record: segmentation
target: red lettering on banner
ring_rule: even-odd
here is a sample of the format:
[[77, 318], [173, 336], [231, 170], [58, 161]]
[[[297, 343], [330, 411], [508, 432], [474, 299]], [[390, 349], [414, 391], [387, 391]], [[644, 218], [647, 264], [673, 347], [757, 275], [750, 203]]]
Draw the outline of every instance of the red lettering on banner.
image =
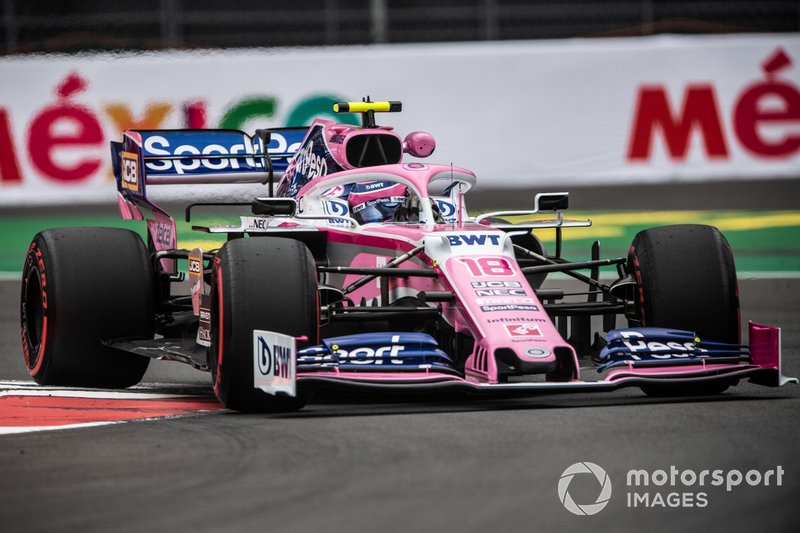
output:
[[185, 104], [183, 108], [185, 127], [191, 129], [202, 129], [207, 127], [206, 109], [206, 105], [204, 101], [194, 101]]
[[[686, 87], [682, 110], [676, 117], [671, 110], [666, 89], [660, 85], [643, 86], [639, 90], [627, 156], [630, 161], [650, 160], [653, 140], [659, 130], [663, 135], [668, 155], [675, 160], [685, 159], [693, 130], [697, 130], [708, 158], [728, 158], [728, 150], [716, 99], [714, 88], [706, 84], [691, 84]], [[744, 148], [757, 157], [766, 158], [784, 158], [797, 155], [800, 150], [800, 89], [790, 82], [777, 79], [777, 74], [792, 65], [792, 60], [782, 48], [777, 48], [761, 65], [767, 79], [752, 84], [745, 88], [733, 106], [732, 120], [735, 137]], [[780, 137], [766, 137], [761, 130], [762, 126], [785, 126], [788, 130]]]
[[7, 110], [0, 107], [0, 183], [17, 183], [21, 182], [21, 177], [12, 134], [11, 133]]
[[[761, 136], [759, 132], [759, 124], [795, 122], [800, 125], [800, 92], [796, 86], [788, 82], [776, 80], [775, 76], [777, 72], [791, 65], [791, 59], [780, 47], [765, 62], [762, 67], [767, 77], [766, 81], [757, 82], [747, 87], [734, 106], [734, 128], [741, 144], [749, 151], [759, 156], [772, 157], [784, 157], [797, 152], [800, 147], [800, 132], [788, 133], [781, 139], [770, 141]], [[769, 109], [760, 103], [765, 102], [780, 102], [780, 107]]]
[[720, 117], [713, 86], [705, 84], [688, 85], [685, 91], [681, 112], [676, 117], [672, 112], [667, 96], [666, 89], [662, 86], [646, 86], [640, 87], [628, 153], [628, 160], [645, 160], [650, 158], [652, 143], [657, 131], [662, 131], [668, 154], [673, 159], [681, 160], [686, 158], [692, 131], [697, 129], [703, 140], [706, 154], [712, 158], [728, 158], [728, 151], [721, 125]]
[[45, 177], [58, 181], [74, 182], [82, 180], [94, 174], [102, 166], [102, 160], [98, 157], [88, 157], [74, 164], [69, 164], [57, 161], [54, 157], [56, 151], [62, 148], [81, 146], [101, 146], [104, 140], [100, 124], [94, 113], [89, 109], [67, 100], [76, 93], [85, 90], [87, 83], [78, 75], [74, 73], [68, 76], [58, 88], [59, 101], [55, 105], [49, 106], [35, 116], [29, 128], [28, 149], [31, 161], [34, 165]]

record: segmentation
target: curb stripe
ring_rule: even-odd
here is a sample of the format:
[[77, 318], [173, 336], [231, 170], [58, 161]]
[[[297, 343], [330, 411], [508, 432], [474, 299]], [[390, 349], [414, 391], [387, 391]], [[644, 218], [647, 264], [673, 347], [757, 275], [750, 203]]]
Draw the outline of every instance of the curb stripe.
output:
[[73, 389], [41, 387], [30, 382], [0, 382], [0, 435], [59, 429], [72, 429], [114, 424], [138, 420], [153, 420], [179, 417], [221, 410], [222, 406], [210, 395], [167, 394], [142, 391], [116, 391]]

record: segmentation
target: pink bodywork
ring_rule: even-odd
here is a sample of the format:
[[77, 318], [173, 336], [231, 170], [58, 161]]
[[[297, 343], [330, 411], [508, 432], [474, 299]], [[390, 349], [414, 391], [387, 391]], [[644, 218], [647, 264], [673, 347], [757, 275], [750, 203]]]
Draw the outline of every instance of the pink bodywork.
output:
[[426, 132], [418, 131], [409, 133], [405, 138], [404, 143], [404, 152], [408, 153], [415, 157], [425, 158], [431, 155], [434, 151], [436, 147], [436, 143], [433, 137]]
[[[476, 340], [474, 353], [466, 360], [466, 373], [469, 380], [478, 383], [498, 383], [498, 371], [494, 356], [497, 349], [512, 350], [519, 361], [544, 369], [556, 367], [556, 350], [569, 360], [567, 366], [575, 370], [569, 373], [571, 379], [578, 380], [578, 363], [574, 350], [561, 336], [516, 263], [513, 254], [504, 253], [496, 245], [492, 250], [447, 257], [440, 261], [423, 253], [412, 261], [403, 264], [404, 268], [436, 268], [440, 273], [439, 279], [417, 278], [390, 280], [390, 293], [402, 287], [417, 292], [431, 290], [450, 291], [456, 294], [456, 302], [442, 304], [444, 318], [460, 333], [468, 334]], [[348, 266], [357, 267], [380, 267], [402, 254], [425, 244], [426, 240], [435, 239], [445, 242], [463, 235], [501, 242], [507, 237], [504, 231], [479, 224], [463, 222], [459, 224], [373, 224], [355, 229], [326, 228], [329, 243], [360, 250]], [[345, 179], [351, 182], [389, 178], [410, 187], [421, 198], [428, 198], [428, 185], [432, 179], [450, 175], [474, 176], [469, 170], [441, 165], [417, 164], [397, 164], [350, 170], [315, 179], [302, 188], [297, 195], [300, 202], [334, 186]], [[380, 287], [376, 279], [349, 295], [355, 301], [369, 301], [380, 296]], [[351, 275], [341, 285], [346, 286], [361, 276]]]
[[[573, 347], [564, 340], [518, 266], [512, 252], [497, 246], [492, 249], [485, 248], [473, 253], [452, 250], [438, 256], [430, 254], [430, 241], [457, 244], [466, 238], [481, 239], [497, 244], [507, 237], [505, 232], [487, 225], [464, 221], [463, 196], [460, 191], [452, 199], [460, 214], [457, 223], [373, 224], [354, 228], [326, 227], [328, 242], [337, 247], [352, 247], [357, 250], [348, 266], [357, 267], [381, 267], [402, 254], [424, 245], [427, 251], [402, 264], [402, 268], [425, 268], [437, 270], [440, 275], [437, 279], [413, 277], [389, 280], [389, 294], [402, 290], [412, 294], [422, 291], [452, 291], [456, 296], [455, 302], [441, 302], [442, 316], [458, 332], [470, 335], [475, 341], [473, 353], [467, 359], [463, 378], [431, 370], [423, 373], [363, 373], [332, 370], [332, 379], [362, 383], [429, 384], [455, 383], [478, 388], [498, 386], [515, 388], [552, 389], [575, 387], [610, 389], [626, 384], [664, 380], [688, 381], [726, 376], [733, 378], [762, 373], [766, 369], [780, 370], [775, 366], [778, 358], [774, 343], [767, 342], [777, 330], [758, 326], [751, 329], [751, 337], [756, 343], [752, 364], [719, 364], [710, 362], [697, 365], [615, 369], [596, 381], [582, 381], [577, 356]], [[306, 184], [297, 194], [298, 203], [324, 198], [324, 192], [348, 182], [383, 180], [395, 181], [409, 188], [422, 199], [429, 198], [428, 187], [432, 180], [448, 176], [475, 177], [468, 169], [431, 164], [411, 163], [351, 169], [317, 178]], [[519, 363], [546, 377], [546, 381], [534, 383], [501, 383], [496, 354], [498, 350], [513, 351]], [[376, 280], [361, 287], [349, 295], [355, 301], [377, 299], [380, 295], [380, 281]], [[299, 377], [320, 379], [320, 372], [305, 374], [300, 372]], [[359, 275], [345, 277], [342, 287], [359, 279]]]

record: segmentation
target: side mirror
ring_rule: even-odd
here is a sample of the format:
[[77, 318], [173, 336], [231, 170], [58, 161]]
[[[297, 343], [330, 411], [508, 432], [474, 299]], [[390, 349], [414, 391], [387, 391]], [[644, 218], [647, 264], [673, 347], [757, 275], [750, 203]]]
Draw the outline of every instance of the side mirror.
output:
[[403, 151], [415, 157], [424, 158], [430, 156], [436, 148], [436, 143], [433, 137], [429, 133], [418, 131], [409, 133], [405, 138], [403, 145]]
[[256, 215], [277, 216], [292, 216], [296, 213], [297, 204], [295, 200], [291, 198], [255, 198], [251, 204], [251, 212]]
[[569, 192], [558, 192], [556, 193], [540, 193], [536, 194], [534, 202], [534, 212], [567, 210], [569, 206]]

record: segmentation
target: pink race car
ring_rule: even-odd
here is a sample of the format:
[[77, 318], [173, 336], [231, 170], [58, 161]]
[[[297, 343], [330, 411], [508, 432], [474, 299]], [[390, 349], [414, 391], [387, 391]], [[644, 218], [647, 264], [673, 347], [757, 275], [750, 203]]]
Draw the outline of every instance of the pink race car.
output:
[[[656, 395], [720, 393], [743, 378], [770, 387], [798, 381], [780, 374], [780, 329], [750, 323], [748, 345], [742, 345], [735, 264], [727, 241], [715, 227], [694, 225], [666, 226], [641, 231], [634, 239], [628, 257], [601, 259], [596, 244], [588, 261], [571, 262], [561, 257], [562, 228], [588, 226], [590, 222], [564, 219], [568, 193], [537, 193], [531, 210], [469, 214], [464, 196], [476, 183], [476, 174], [464, 168], [419, 162], [436, 149], [433, 137], [416, 131], [402, 139], [391, 128], [375, 125], [375, 113], [401, 111], [401, 103], [366, 101], [336, 104], [338, 113], [361, 113], [362, 127], [316, 119], [310, 127], [259, 130], [252, 137], [235, 130], [192, 130], [126, 131], [122, 142], [111, 144], [122, 218], [147, 221], [147, 245], [132, 231], [110, 228], [72, 228], [45, 230], [34, 237], [24, 268], [21, 313], [23, 349], [29, 372], [42, 385], [124, 387], [139, 383], [151, 358], [182, 361], [211, 374], [215, 394], [227, 408], [243, 411], [281, 411], [302, 408], [314, 391], [322, 387], [391, 390], [458, 390], [476, 394], [531, 394], [578, 391], [606, 391], [630, 385]], [[262, 182], [268, 194], [245, 203], [252, 211], [232, 225], [192, 228], [227, 237], [219, 250], [179, 249], [174, 219], [147, 198], [147, 187], [164, 184], [211, 184]], [[586, 284], [581, 294], [542, 286], [547, 275], [556, 271]], [[555, 252], [548, 255], [535, 230], [555, 229]], [[598, 275], [601, 267], [613, 268], [615, 281], [605, 284]], [[188, 273], [189, 294], [172, 294]], [[188, 222], [194, 210], [211, 204], [192, 204], [185, 209]], [[504, 217], [528, 215], [524, 223], [510, 223]], [[616, 328], [621, 314], [629, 327]]]

